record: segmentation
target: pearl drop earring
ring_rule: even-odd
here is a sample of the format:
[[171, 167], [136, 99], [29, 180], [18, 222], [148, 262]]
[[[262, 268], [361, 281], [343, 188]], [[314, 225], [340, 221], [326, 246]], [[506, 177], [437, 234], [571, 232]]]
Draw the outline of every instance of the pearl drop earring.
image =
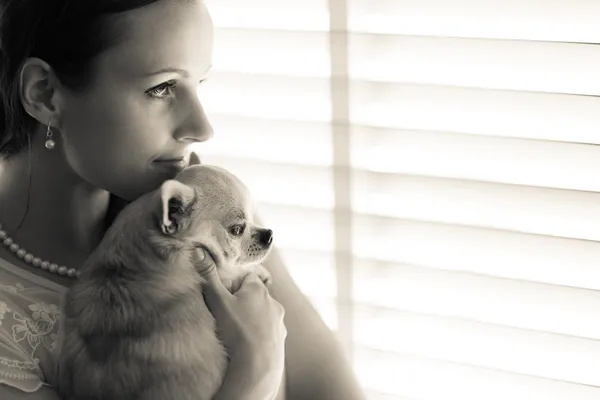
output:
[[47, 127], [46, 137], [45, 146], [48, 150], [51, 150], [55, 148], [56, 144], [56, 143], [53, 139], [53, 132], [50, 125], [50, 120]]

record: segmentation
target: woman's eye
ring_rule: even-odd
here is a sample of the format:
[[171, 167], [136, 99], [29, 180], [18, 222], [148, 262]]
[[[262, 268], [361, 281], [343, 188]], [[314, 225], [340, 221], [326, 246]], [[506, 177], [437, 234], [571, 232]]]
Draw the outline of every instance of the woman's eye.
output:
[[173, 97], [173, 89], [176, 87], [177, 83], [176, 81], [169, 81], [161, 84], [145, 92], [152, 98], [160, 100], [164, 100]]
[[239, 236], [243, 235], [244, 231], [244, 225], [234, 225], [230, 230], [231, 234], [235, 236]]

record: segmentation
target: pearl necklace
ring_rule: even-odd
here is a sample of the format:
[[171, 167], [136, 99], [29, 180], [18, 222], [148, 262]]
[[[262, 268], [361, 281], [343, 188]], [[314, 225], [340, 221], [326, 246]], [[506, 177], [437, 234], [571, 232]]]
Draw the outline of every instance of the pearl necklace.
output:
[[5, 247], [6, 247], [19, 258], [23, 260], [28, 264], [48, 272], [72, 278], [76, 278], [78, 275], [78, 271], [74, 268], [67, 268], [66, 266], [53, 263], [35, 256], [28, 252], [20, 246], [8, 235], [6, 231], [2, 229], [2, 224], [0, 224], [0, 240]]

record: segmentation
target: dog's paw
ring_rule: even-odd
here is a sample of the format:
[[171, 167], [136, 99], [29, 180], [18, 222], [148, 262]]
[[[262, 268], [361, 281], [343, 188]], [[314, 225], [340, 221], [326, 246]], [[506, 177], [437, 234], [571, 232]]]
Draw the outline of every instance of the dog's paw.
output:
[[271, 274], [270, 273], [265, 267], [261, 266], [259, 266], [256, 270], [256, 272], [259, 277], [263, 282], [266, 285], [270, 285], [272, 282]]

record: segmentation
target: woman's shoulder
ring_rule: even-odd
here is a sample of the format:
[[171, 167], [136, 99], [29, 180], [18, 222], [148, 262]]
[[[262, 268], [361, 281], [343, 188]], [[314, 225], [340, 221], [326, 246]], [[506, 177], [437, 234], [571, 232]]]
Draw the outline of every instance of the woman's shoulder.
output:
[[51, 285], [45, 286], [38, 281], [16, 271], [14, 266], [10, 266], [4, 261], [0, 259], [0, 383], [27, 392], [35, 391], [49, 382], [54, 373], [56, 362], [56, 352], [61, 314], [60, 310], [61, 292], [52, 289]]

